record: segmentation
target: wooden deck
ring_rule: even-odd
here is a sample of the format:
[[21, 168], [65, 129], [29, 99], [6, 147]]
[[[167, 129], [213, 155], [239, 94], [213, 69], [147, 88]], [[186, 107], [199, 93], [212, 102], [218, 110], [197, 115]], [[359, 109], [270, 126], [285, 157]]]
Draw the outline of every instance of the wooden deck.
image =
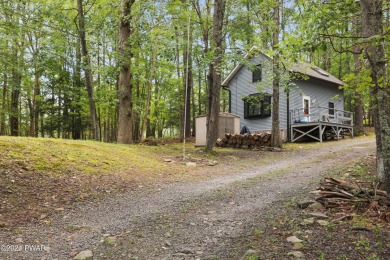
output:
[[338, 140], [346, 135], [353, 137], [353, 116], [352, 112], [325, 107], [318, 106], [316, 107], [312, 107], [308, 110], [303, 108], [291, 110], [290, 113], [290, 141], [292, 142], [309, 140], [313, 140], [321, 142], [325, 140], [332, 139]]

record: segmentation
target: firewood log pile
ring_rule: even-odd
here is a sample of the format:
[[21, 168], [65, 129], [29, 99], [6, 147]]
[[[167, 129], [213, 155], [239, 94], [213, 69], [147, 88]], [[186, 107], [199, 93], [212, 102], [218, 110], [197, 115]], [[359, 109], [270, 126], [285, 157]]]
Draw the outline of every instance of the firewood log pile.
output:
[[318, 195], [316, 196], [315, 200], [321, 203], [326, 208], [330, 208], [341, 207], [353, 204], [357, 206], [361, 206], [366, 205], [367, 208], [371, 207], [374, 204], [383, 207], [386, 211], [390, 211], [390, 198], [386, 191], [380, 190], [373, 184], [367, 185], [367, 183], [364, 185], [360, 183], [353, 183], [332, 178], [324, 178], [320, 184]]
[[219, 147], [235, 148], [250, 149], [265, 147], [269, 147], [271, 143], [271, 134], [269, 133], [253, 134], [242, 134], [244, 135], [226, 133], [224, 138], [219, 138], [216, 142], [216, 146]]

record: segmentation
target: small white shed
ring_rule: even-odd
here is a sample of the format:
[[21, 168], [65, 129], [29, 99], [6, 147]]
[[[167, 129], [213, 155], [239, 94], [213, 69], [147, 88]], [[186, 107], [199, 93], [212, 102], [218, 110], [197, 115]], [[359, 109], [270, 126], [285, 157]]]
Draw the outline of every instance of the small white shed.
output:
[[[225, 133], [238, 134], [240, 133], [240, 117], [234, 114], [221, 112], [219, 116], [219, 132], [218, 136], [219, 138], [223, 138], [225, 134]], [[201, 115], [203, 116], [198, 116], [195, 118], [196, 132], [195, 142], [195, 146], [205, 146], [206, 144], [206, 115]]]

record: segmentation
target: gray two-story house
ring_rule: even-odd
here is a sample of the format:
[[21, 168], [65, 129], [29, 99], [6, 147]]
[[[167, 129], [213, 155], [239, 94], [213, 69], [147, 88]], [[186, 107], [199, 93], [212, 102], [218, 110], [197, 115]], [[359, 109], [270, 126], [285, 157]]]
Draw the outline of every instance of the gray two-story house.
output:
[[[345, 84], [327, 72], [312, 64], [300, 62], [288, 65], [284, 64], [284, 70], [280, 85], [279, 114], [281, 134], [284, 141], [299, 141], [307, 139], [313, 139], [321, 142], [330, 136], [338, 138], [341, 134], [348, 133], [352, 136], [353, 132], [352, 119], [352, 113], [344, 110], [344, 98], [343, 91], [339, 88]], [[247, 126], [251, 132], [271, 131], [272, 125], [271, 109], [272, 105], [272, 61], [269, 56], [252, 49], [245, 58], [249, 61], [246, 65], [242, 64], [237, 65], [222, 83], [222, 87], [229, 91], [229, 112], [240, 117], [240, 127]]]

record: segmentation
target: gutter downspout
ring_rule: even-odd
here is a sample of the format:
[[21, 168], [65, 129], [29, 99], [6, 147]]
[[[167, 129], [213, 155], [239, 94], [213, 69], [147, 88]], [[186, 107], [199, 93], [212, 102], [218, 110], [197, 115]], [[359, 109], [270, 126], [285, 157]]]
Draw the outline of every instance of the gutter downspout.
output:
[[288, 142], [291, 142], [291, 138], [290, 123], [290, 103], [289, 99], [290, 93], [289, 89], [287, 89], [287, 94], [286, 92], [287, 96], [287, 132]]

